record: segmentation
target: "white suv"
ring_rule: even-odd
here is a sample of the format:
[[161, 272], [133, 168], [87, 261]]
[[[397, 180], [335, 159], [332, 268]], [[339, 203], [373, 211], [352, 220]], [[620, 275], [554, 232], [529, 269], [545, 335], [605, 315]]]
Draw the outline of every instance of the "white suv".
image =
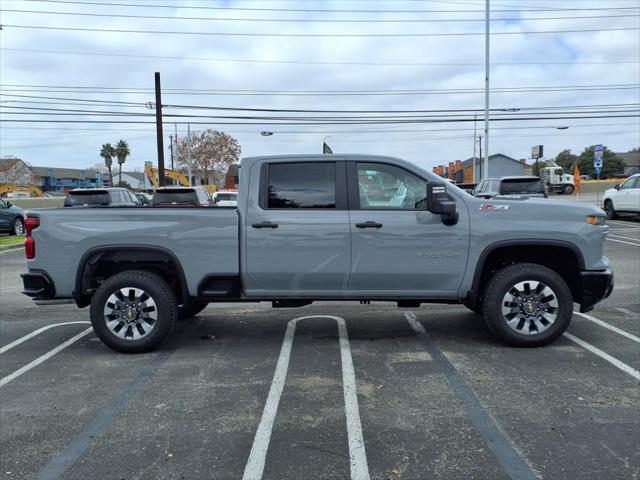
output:
[[606, 212], [609, 219], [615, 219], [618, 213], [625, 213], [640, 214], [640, 174], [635, 174], [628, 178], [621, 184], [612, 189], [606, 190], [604, 194], [603, 207]]

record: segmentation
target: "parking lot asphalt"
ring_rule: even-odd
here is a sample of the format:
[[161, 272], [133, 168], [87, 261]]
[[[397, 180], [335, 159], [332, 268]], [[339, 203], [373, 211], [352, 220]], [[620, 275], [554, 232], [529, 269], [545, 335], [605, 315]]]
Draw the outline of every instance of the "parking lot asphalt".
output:
[[[0, 477], [8, 479], [233, 479], [248, 478], [283, 479], [527, 479], [640, 479], [640, 221], [630, 218], [609, 222], [611, 231], [605, 247], [617, 275], [614, 294], [586, 316], [575, 315], [567, 335], [544, 349], [507, 348], [492, 339], [481, 318], [461, 306], [427, 305], [406, 312], [391, 304], [318, 303], [300, 309], [271, 309], [267, 304], [213, 304], [192, 320], [181, 322], [169, 341], [157, 352], [139, 355], [120, 355], [101, 344], [89, 328], [88, 320], [88, 311], [71, 305], [37, 306], [21, 294], [19, 273], [24, 267], [23, 252], [0, 252]], [[51, 327], [20, 343], [14, 343], [44, 327]]]

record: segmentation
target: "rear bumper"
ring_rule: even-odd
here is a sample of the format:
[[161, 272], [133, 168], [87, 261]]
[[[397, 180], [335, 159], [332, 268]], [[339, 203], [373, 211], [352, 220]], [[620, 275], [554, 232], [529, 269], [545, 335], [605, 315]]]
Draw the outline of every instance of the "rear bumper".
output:
[[609, 296], [613, 290], [614, 286], [614, 273], [609, 267], [606, 271], [587, 271], [581, 272], [581, 276], [582, 298], [580, 304], [580, 312], [587, 312], [593, 309], [594, 305]]
[[55, 287], [53, 282], [45, 272], [41, 271], [33, 271], [29, 270], [20, 274], [23, 281], [23, 286], [22, 293], [30, 297], [37, 299], [51, 299], [55, 298]]

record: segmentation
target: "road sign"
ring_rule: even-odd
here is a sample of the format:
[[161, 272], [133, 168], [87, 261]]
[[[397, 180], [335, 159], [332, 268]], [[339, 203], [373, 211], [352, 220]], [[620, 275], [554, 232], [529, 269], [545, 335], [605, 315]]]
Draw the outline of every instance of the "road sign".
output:
[[543, 145], [537, 145], [532, 147], [531, 152], [531, 158], [534, 159], [538, 159], [543, 157], [543, 153], [544, 149]]
[[596, 173], [598, 174], [602, 167], [603, 157], [603, 144], [599, 144], [594, 146], [594, 167], [597, 171]]

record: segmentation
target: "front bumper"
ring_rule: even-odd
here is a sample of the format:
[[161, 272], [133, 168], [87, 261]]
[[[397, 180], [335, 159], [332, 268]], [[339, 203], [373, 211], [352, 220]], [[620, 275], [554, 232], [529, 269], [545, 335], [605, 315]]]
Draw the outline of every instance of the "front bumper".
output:
[[45, 272], [29, 270], [20, 274], [22, 278], [24, 288], [22, 289], [22, 293], [35, 299], [51, 299], [55, 298], [55, 287], [53, 282]]
[[585, 271], [581, 272], [581, 278], [582, 296], [580, 304], [580, 312], [587, 312], [592, 310], [595, 304], [609, 296], [613, 290], [614, 286], [614, 275], [612, 270], [609, 268], [603, 271]]

